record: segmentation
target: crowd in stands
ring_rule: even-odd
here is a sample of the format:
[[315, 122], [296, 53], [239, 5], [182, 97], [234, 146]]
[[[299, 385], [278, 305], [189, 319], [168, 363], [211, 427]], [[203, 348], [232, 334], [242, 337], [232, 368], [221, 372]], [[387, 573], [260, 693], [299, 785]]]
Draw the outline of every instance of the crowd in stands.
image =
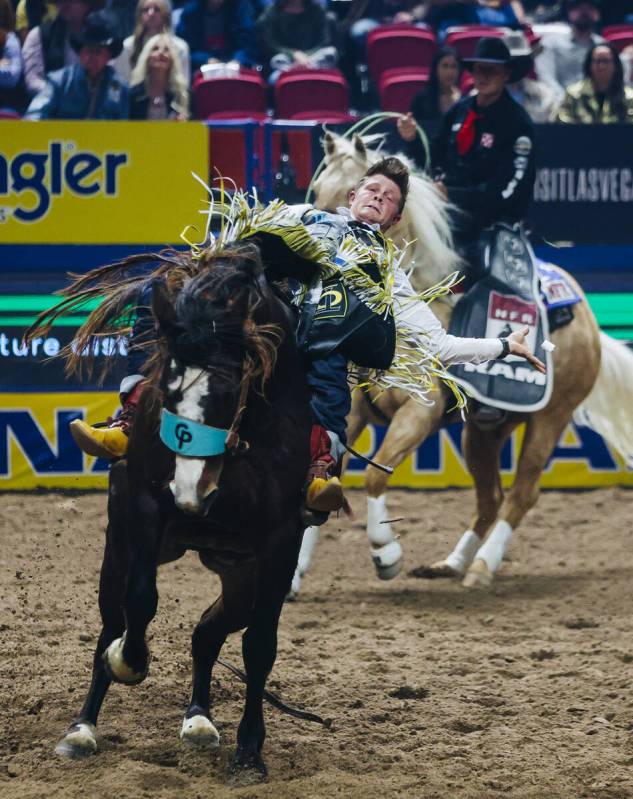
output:
[[198, 112], [191, 96], [199, 82], [253, 71], [267, 85], [268, 106], [272, 108], [275, 85], [283, 74], [303, 69], [336, 70], [351, 87], [351, 106], [361, 114], [378, 108], [381, 101], [375, 77], [368, 74], [367, 45], [375, 30], [385, 25], [406, 26], [431, 32], [434, 54], [420, 79], [425, 87], [410, 100], [409, 111], [397, 123], [402, 141], [413, 141], [417, 124], [432, 129], [449, 107], [471, 88], [467, 74], [462, 71], [459, 48], [454, 42], [454, 31], [500, 28], [511, 53], [535, 60], [529, 75], [509, 88], [536, 122], [587, 123], [633, 123], [633, 0], [361, 0], [177, 0], [174, 8], [169, 0], [0, 0], [0, 117], [23, 116], [27, 119], [189, 119]]

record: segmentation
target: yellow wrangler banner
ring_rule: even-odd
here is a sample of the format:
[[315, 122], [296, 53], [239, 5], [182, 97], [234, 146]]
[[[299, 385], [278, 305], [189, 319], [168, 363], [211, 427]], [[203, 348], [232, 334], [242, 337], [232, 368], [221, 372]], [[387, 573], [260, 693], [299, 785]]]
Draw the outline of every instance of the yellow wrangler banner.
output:
[[[83, 455], [70, 436], [68, 425], [75, 418], [83, 418], [92, 423], [103, 420], [113, 413], [118, 404], [118, 395], [107, 392], [75, 392], [71, 393], [40, 393], [0, 394], [0, 489], [21, 490], [39, 487], [92, 488], [106, 486], [108, 463]], [[561, 438], [540, 483], [546, 488], [585, 488], [609, 485], [633, 485], [633, 471], [626, 469], [600, 437], [586, 428], [570, 425]], [[397, 469], [390, 483], [392, 487], [425, 488], [467, 487], [473, 485], [460, 451], [460, 425], [453, 425], [427, 440], [417, 452]], [[500, 457], [504, 486], [511, 483], [518, 456], [521, 431], [504, 448]], [[384, 434], [384, 429], [370, 426], [356, 444], [357, 450], [363, 454], [373, 455]], [[358, 460], [351, 460], [345, 481], [348, 486], [363, 487], [364, 464]]]
[[208, 173], [208, 134], [206, 126], [200, 123], [154, 122], [21, 122], [3, 121], [0, 143], [0, 241], [5, 244], [157, 244], [178, 243], [183, 227], [196, 221], [195, 213], [206, 199], [204, 189], [191, 177], [193, 171], [206, 181]]

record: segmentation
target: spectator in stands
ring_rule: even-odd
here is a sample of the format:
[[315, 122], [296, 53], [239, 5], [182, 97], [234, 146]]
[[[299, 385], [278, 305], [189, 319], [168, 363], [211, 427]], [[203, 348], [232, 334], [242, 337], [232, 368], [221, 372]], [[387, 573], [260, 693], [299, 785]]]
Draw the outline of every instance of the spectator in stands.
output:
[[23, 43], [29, 31], [44, 22], [48, 22], [54, 20], [57, 15], [57, 4], [52, 0], [19, 0], [16, 10], [16, 32]]
[[444, 114], [461, 98], [459, 83], [462, 67], [457, 51], [449, 47], [442, 47], [436, 51], [431, 65], [429, 81], [427, 88], [417, 93], [413, 98], [409, 112], [397, 120], [397, 129], [401, 140], [399, 148], [421, 168], [426, 167], [424, 148], [418, 134], [416, 125], [421, 126], [430, 139], [438, 132]]
[[317, 0], [276, 0], [264, 12], [258, 22], [258, 31], [267, 56], [270, 58], [271, 82], [275, 81], [280, 72], [295, 67], [331, 68], [336, 67], [338, 60], [338, 52], [332, 44], [327, 16], [324, 9]]
[[49, 119], [82, 119], [119, 120], [128, 118], [128, 88], [115, 74], [108, 62], [120, 53], [122, 43], [115, 38], [113, 25], [105, 12], [100, 11], [89, 14], [83, 32], [71, 40], [78, 54], [79, 63], [48, 74], [45, 88], [32, 100], [25, 117], [32, 120]]
[[149, 39], [161, 32], [169, 35], [173, 49], [176, 51], [181, 70], [186, 77], [188, 83], [191, 72], [189, 46], [184, 40], [174, 35], [172, 25], [172, 8], [170, 0], [139, 0], [136, 10], [136, 22], [133, 34], [124, 40], [122, 52], [113, 64], [117, 74], [123, 81], [130, 83], [131, 73], [138, 61], [141, 51]]
[[77, 36], [82, 33], [86, 17], [92, 9], [91, 0], [56, 0], [58, 11], [57, 16], [51, 21], [43, 22], [28, 33], [23, 46], [24, 74], [27, 91], [32, 95], [42, 91], [46, 84], [46, 73], [77, 63], [78, 57], [70, 42], [71, 36]]
[[525, 14], [521, 0], [430, 0], [423, 16], [425, 22], [435, 28], [439, 36], [442, 40], [448, 27], [478, 24], [492, 26], [499, 26], [517, 28], [525, 22]]
[[174, 45], [174, 37], [166, 33], [159, 33], [148, 40], [141, 51], [136, 65], [132, 73], [130, 91], [130, 119], [160, 120], [171, 119], [187, 120], [189, 116], [189, 103], [188, 80], [181, 66], [179, 55]]
[[568, 87], [557, 117], [558, 122], [577, 124], [596, 123], [633, 123], [633, 89], [624, 86], [623, 69], [617, 49], [609, 43], [601, 43], [593, 46], [587, 53], [583, 67], [584, 79]]
[[[362, 9], [360, 18], [347, 20], [349, 27], [349, 34], [351, 41], [351, 54], [355, 64], [363, 64], [367, 63], [366, 50], [366, 41], [368, 33], [380, 25], [395, 23], [402, 23], [415, 24], [421, 22], [426, 10], [425, 5], [416, 0], [369, 0], [358, 5]], [[350, 13], [354, 14], [354, 7]]]
[[191, 0], [183, 9], [177, 29], [177, 35], [184, 39], [190, 47], [192, 69], [194, 73], [203, 65], [209, 63], [235, 63], [247, 67], [256, 64], [258, 60], [258, 53], [254, 22], [250, 0]]
[[[558, 96], [552, 88], [543, 82], [533, 78], [528, 74], [520, 80], [508, 86], [508, 90], [512, 96], [529, 114], [534, 123], [545, 123], [554, 121], [558, 110], [559, 102]], [[529, 65], [528, 70], [532, 67], [533, 61], [540, 48], [540, 39], [534, 40], [531, 46], [523, 31], [513, 31], [507, 33], [503, 39], [509, 50], [512, 57], [518, 63], [522, 61]]]
[[13, 8], [10, 0], [0, 0], [0, 109], [21, 112], [23, 108], [23, 95], [21, 81], [23, 70], [20, 42], [14, 30], [15, 22]]
[[552, 33], [544, 36], [542, 40], [542, 51], [536, 60], [536, 71], [539, 78], [553, 88], [561, 100], [566, 87], [582, 78], [583, 63], [587, 52], [594, 44], [604, 40], [594, 32], [601, 20], [599, 0], [566, 0], [566, 14], [569, 25], [567, 31]]

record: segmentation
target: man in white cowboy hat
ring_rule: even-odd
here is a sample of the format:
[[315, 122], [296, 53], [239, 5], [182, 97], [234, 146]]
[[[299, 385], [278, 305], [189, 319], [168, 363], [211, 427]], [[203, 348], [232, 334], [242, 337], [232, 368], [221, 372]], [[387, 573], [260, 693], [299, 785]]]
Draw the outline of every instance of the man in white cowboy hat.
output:
[[[542, 81], [527, 75], [520, 80], [512, 84], [508, 87], [512, 96], [528, 113], [534, 123], [545, 123], [554, 121], [559, 105], [559, 98], [557, 94], [549, 85]], [[539, 38], [529, 42], [525, 34], [521, 30], [509, 31], [504, 35], [503, 39], [514, 59], [527, 59], [531, 65], [533, 59], [541, 50]]]
[[484, 37], [478, 43], [474, 56], [463, 60], [473, 75], [476, 93], [461, 100], [446, 114], [441, 131], [433, 144], [432, 163], [438, 177], [438, 186], [455, 206], [463, 212], [456, 221], [456, 239], [466, 250], [477, 242], [483, 229], [497, 222], [518, 223], [525, 217], [532, 193], [535, 176], [534, 153], [534, 127], [529, 115], [510, 95], [507, 86], [521, 80], [530, 69], [531, 59], [513, 58], [507, 46], [499, 37]]
[[116, 76], [109, 62], [121, 52], [122, 46], [120, 40], [116, 38], [110, 17], [101, 10], [88, 15], [83, 32], [70, 42], [78, 54], [79, 62], [48, 74], [45, 87], [33, 99], [25, 115], [26, 119], [34, 120], [49, 119], [105, 119], [116, 120], [127, 119], [129, 114], [128, 86]]

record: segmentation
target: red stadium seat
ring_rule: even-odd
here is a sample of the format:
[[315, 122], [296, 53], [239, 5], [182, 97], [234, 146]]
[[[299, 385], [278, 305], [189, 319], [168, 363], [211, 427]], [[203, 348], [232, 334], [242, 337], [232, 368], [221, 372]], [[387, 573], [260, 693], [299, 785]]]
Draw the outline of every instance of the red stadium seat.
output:
[[194, 116], [198, 119], [218, 118], [214, 115], [221, 114], [223, 118], [246, 118], [251, 117], [258, 118], [265, 117], [267, 108], [266, 95], [267, 87], [265, 82], [258, 73], [251, 71], [244, 71], [235, 77], [201, 78], [195, 79], [192, 87]]
[[379, 86], [380, 105], [382, 110], [402, 113], [406, 113], [410, 108], [413, 97], [428, 84], [429, 76], [429, 69], [398, 68], [386, 70], [380, 77]]
[[431, 31], [415, 27], [393, 26], [381, 26], [369, 32], [367, 39], [367, 60], [370, 77], [378, 84], [381, 74], [387, 69], [403, 67], [424, 68], [429, 68], [437, 46], [435, 34]]
[[21, 115], [17, 112], [10, 109], [0, 109], [0, 120], [4, 119], [9, 120], [17, 120], [21, 119]]
[[478, 42], [482, 37], [502, 37], [505, 32], [505, 28], [473, 25], [461, 28], [449, 28], [445, 40], [445, 45], [452, 47], [456, 50], [461, 58], [469, 58], [473, 56]]
[[603, 37], [606, 39], [610, 39], [611, 35], [616, 33], [627, 32], [633, 33], [633, 25], [629, 24], [616, 24], [614, 25], [609, 25], [604, 27], [601, 32]]
[[605, 37], [609, 43], [615, 46], [618, 51], [621, 52], [629, 45], [633, 44], [633, 27], [629, 26], [628, 29], [613, 32], [606, 36]]
[[349, 113], [323, 110], [317, 110], [297, 112], [288, 119], [297, 120], [311, 120], [325, 124], [329, 123], [334, 124], [342, 124], [355, 121], [359, 118]]
[[276, 83], [274, 89], [276, 116], [282, 119], [296, 119], [298, 114], [303, 114], [302, 118], [314, 118], [304, 114], [336, 115], [349, 113], [349, 87], [341, 72], [333, 69], [293, 69], [281, 74]]

